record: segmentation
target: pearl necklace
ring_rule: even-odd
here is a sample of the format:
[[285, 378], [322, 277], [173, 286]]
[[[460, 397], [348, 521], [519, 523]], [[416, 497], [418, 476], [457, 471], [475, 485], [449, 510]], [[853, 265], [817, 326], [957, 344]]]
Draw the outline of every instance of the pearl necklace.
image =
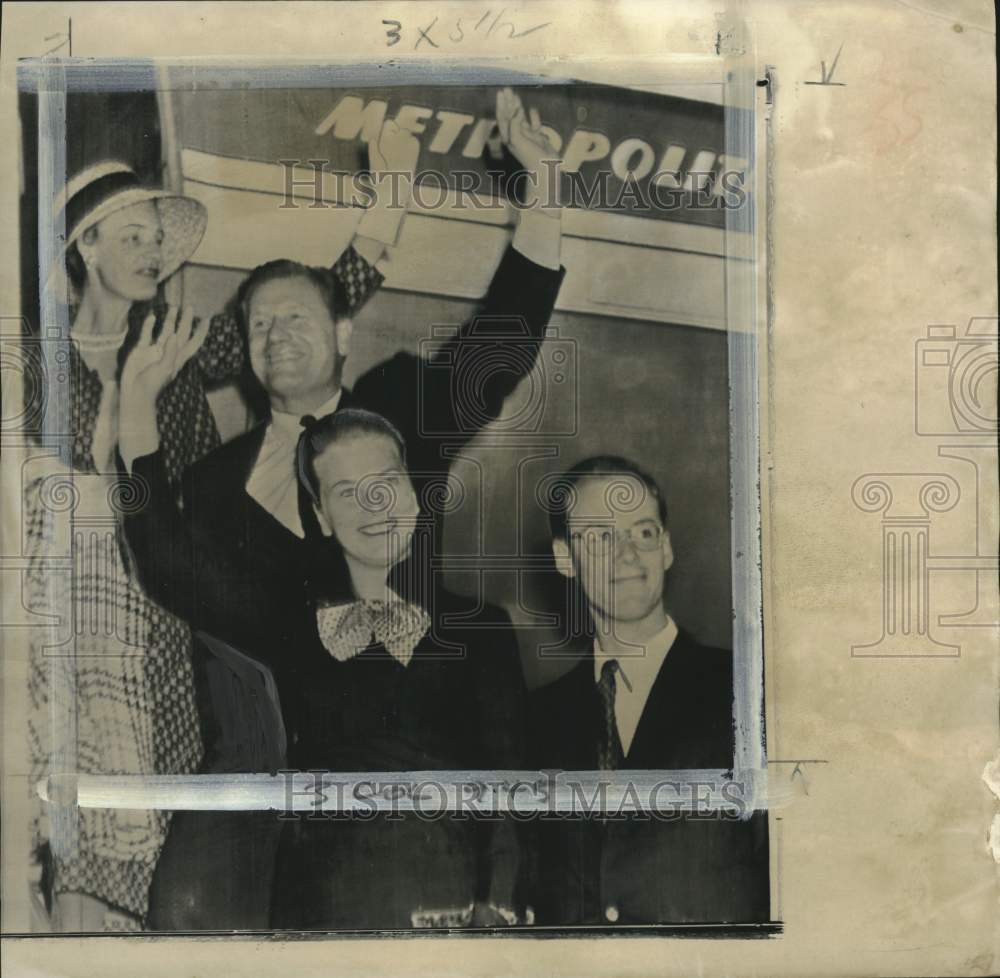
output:
[[81, 350], [95, 353], [106, 352], [119, 349], [125, 340], [128, 330], [126, 329], [119, 333], [113, 334], [71, 333], [71, 337]]

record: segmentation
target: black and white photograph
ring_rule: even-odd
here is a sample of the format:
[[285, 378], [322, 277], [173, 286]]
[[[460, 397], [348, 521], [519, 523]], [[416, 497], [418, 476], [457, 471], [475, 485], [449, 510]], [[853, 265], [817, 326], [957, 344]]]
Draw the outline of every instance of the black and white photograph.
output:
[[996, 210], [996, 142], [995, 15], [979, 0], [928, 6], [891, 0], [615, 0], [58, 3], [3, 2], [0, 48], [0, 474], [0, 963], [6, 976], [267, 975], [469, 978], [987, 976], [1000, 968], [995, 922], [1000, 842]]
[[[763, 757], [762, 726], [736, 714], [761, 710], [759, 608], [739, 609], [759, 630], [734, 630], [731, 422], [736, 411], [725, 293], [726, 261], [754, 199], [726, 126], [723, 85], [677, 85], [670, 93], [470, 66], [447, 73], [348, 65], [86, 65], [22, 63], [20, 101], [24, 160], [22, 290], [38, 300], [24, 327], [41, 383], [25, 392], [40, 451], [24, 467], [25, 606], [53, 623], [32, 638], [29, 680], [32, 783], [33, 924], [43, 932], [381, 931], [715, 925], [735, 931], [771, 926], [767, 814], [742, 763]], [[88, 776], [76, 783], [77, 808], [60, 803], [61, 776]]]

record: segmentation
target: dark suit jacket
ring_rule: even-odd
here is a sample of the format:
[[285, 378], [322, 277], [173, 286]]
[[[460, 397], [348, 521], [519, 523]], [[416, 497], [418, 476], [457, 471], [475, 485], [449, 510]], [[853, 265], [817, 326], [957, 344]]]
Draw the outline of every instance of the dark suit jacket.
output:
[[[682, 815], [665, 820], [632, 816], [604, 822], [583, 816], [542, 820], [535, 826], [533, 873], [525, 882], [527, 902], [535, 907], [538, 925], [740, 922], [763, 922], [769, 917], [767, 822], [763, 812], [744, 822], [707, 813]], [[625, 762], [625, 770], [732, 769], [734, 759], [732, 653], [699, 645], [682, 630], [664, 661], [649, 696]], [[592, 654], [588, 651], [569, 673], [531, 695], [528, 752], [532, 770], [596, 770], [603, 709], [596, 689]]]

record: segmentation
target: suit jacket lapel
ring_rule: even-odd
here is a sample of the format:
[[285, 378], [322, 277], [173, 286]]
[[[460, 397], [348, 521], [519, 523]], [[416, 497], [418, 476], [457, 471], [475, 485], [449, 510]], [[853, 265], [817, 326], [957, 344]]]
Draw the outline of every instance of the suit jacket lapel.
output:
[[262, 422], [242, 436], [233, 446], [232, 457], [227, 460], [227, 471], [219, 474], [225, 481], [225, 493], [219, 495], [233, 503], [232, 514], [238, 518], [241, 529], [241, 535], [246, 535], [257, 520], [264, 512], [258, 503], [246, 491], [247, 483], [262, 446], [267, 427], [267, 422]]
[[558, 681], [564, 684], [565, 702], [569, 708], [566, 716], [557, 719], [568, 734], [566, 745], [567, 756], [575, 758], [571, 767], [582, 770], [593, 770], [597, 768], [603, 722], [603, 708], [594, 679], [594, 664], [592, 650], [588, 650], [578, 665]]
[[264, 440], [267, 424], [263, 422], [228, 443], [220, 450], [208, 478], [212, 483], [205, 488], [214, 501], [213, 514], [219, 526], [230, 527], [225, 535], [236, 539], [247, 555], [253, 554], [255, 560], [269, 553], [276, 560], [297, 544], [299, 538], [262, 507], [247, 491], [246, 486]]
[[199, 478], [204, 484], [202, 488], [220, 501], [220, 506], [229, 506], [245, 489], [248, 479], [261, 448], [266, 429], [266, 422], [262, 422], [218, 448], [199, 464]]
[[718, 650], [703, 649], [685, 632], [681, 630], [660, 669], [644, 708], [625, 763], [636, 769], [676, 769], [727, 766], [723, 758], [732, 763], [732, 748], [721, 742], [729, 725], [718, 713], [731, 710], [732, 694], [731, 678], [726, 689], [718, 689], [721, 676], [713, 669]]
[[267, 423], [260, 423], [245, 434], [237, 452], [232, 470], [233, 478], [237, 480], [240, 486], [245, 489], [245, 487], [262, 446], [267, 427]]
[[[677, 724], [675, 714], [679, 691], [675, 684], [677, 653], [683, 655], [682, 639], [679, 634], [660, 667], [643, 709], [629, 750], [626, 755], [626, 767], [637, 769], [669, 769], [675, 766]], [[687, 691], [696, 697], [696, 691]]]

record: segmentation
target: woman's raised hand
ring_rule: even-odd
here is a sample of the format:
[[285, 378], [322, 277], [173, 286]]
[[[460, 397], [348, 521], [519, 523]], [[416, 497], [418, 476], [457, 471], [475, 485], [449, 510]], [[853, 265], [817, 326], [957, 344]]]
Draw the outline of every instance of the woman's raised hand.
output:
[[129, 352], [122, 371], [119, 417], [119, 450], [126, 467], [130, 472], [135, 459], [156, 451], [160, 442], [156, 414], [156, 403], [160, 394], [203, 344], [209, 324], [195, 321], [191, 310], [170, 306], [159, 336], [154, 341], [155, 314], [150, 314], [144, 322], [137, 345]]
[[160, 335], [154, 340], [155, 314], [151, 313], [144, 321], [137, 345], [130, 351], [123, 368], [121, 383], [123, 394], [128, 393], [131, 399], [141, 400], [154, 405], [160, 393], [177, 375], [186, 363], [197, 353], [207, 336], [208, 323], [194, 318], [192, 309], [169, 305]]

